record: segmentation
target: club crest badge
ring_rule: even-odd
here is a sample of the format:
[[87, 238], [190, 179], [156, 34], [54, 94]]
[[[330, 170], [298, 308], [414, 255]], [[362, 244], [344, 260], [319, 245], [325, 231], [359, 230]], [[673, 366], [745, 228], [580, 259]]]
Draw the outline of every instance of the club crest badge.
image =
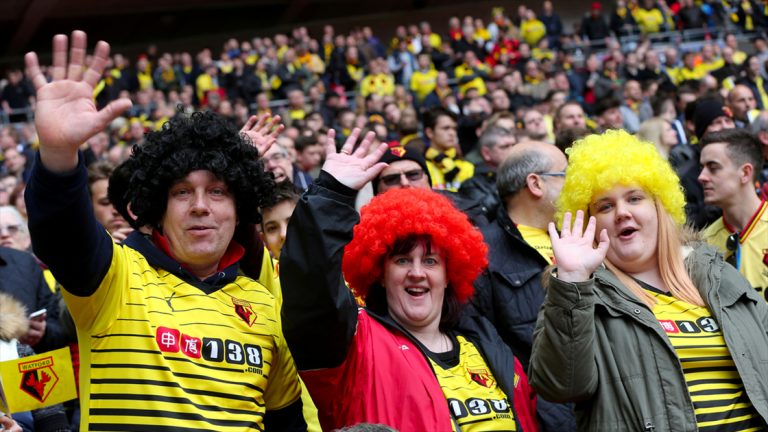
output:
[[492, 388], [495, 383], [490, 373], [485, 369], [467, 369], [471, 379], [475, 382], [483, 386], [488, 388]]
[[59, 379], [53, 368], [54, 362], [53, 357], [48, 357], [41, 360], [23, 363], [20, 363], [18, 367], [22, 377], [19, 389], [28, 394], [35, 399], [42, 403], [47, 399], [58, 382]]
[[241, 318], [249, 327], [253, 325], [257, 319], [257, 315], [253, 309], [250, 302], [243, 300], [232, 298], [232, 301], [234, 306], [234, 310], [237, 316]]

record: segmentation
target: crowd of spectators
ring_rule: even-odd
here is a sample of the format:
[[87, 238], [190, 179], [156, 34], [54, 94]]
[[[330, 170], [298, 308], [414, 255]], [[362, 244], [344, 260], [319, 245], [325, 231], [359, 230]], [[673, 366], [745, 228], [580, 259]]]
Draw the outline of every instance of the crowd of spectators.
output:
[[[768, 109], [768, 40], [764, 31], [768, 22], [768, 7], [756, 1], [617, 1], [612, 6], [595, 1], [571, 32], [548, 1], [542, 2], [540, 12], [523, 5], [512, 11], [494, 7], [487, 23], [480, 17], [451, 17], [445, 33], [434, 32], [430, 21], [398, 26], [391, 37], [376, 34], [368, 25], [341, 35], [329, 24], [316, 36], [301, 26], [286, 34], [242, 40], [228, 39], [220, 50], [165, 52], [153, 45], [136, 59], [113, 53], [93, 94], [99, 109], [124, 96], [132, 99], [132, 107], [80, 147], [95, 177], [100, 163], [112, 168], [127, 159], [133, 146], [142, 146], [147, 132], [160, 130], [168, 120], [197, 111], [213, 111], [244, 131], [253, 115], [279, 117], [286, 127], [261, 159], [277, 181], [290, 180], [302, 192], [318, 177], [327, 152], [322, 145], [331, 132], [339, 149], [356, 127], [374, 133], [374, 144], [383, 142], [418, 154], [433, 189], [454, 192], [453, 200], [479, 226], [494, 220], [500, 204], [495, 175], [509, 148], [524, 141], [544, 141], [564, 149], [586, 134], [621, 128], [656, 145], [683, 178], [690, 161], [699, 162], [688, 150], [723, 117], [734, 124], [768, 134], [768, 121], [759, 112]], [[36, 95], [21, 69], [10, 69], [0, 84], [0, 206], [15, 206], [13, 220], [0, 214], [0, 245], [31, 252], [23, 193], [39, 145], [33, 117]], [[106, 186], [91, 190], [94, 208], [107, 203]], [[114, 210], [106, 209], [103, 222], [117, 241], [122, 224], [111, 230], [108, 220], [119, 218]], [[689, 222], [701, 228], [714, 219], [693, 220], [704, 208], [689, 208]], [[368, 189], [358, 195], [358, 208], [376, 192]], [[768, 170], [761, 167], [758, 189], [768, 180]], [[681, 46], [683, 29], [697, 31]], [[719, 108], [708, 109], [701, 102], [714, 100]], [[52, 291], [58, 290], [48, 274]], [[410, 181], [411, 171], [401, 174]]]

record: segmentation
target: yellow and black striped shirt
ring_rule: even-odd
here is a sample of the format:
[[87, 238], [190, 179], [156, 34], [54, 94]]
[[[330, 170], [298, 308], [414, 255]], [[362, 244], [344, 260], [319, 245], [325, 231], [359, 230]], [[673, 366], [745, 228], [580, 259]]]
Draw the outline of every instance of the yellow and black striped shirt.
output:
[[699, 430], [703, 432], [740, 431], [764, 431], [764, 425], [748, 398], [730, 352], [726, 345], [718, 324], [707, 308], [694, 305], [650, 289], [647, 289], [658, 301], [653, 311], [677, 354], [683, 369], [688, 390], [692, 400]]
[[[458, 336], [453, 339], [453, 344], [458, 346], [458, 364], [452, 365], [433, 359], [434, 355], [429, 356], [433, 369], [449, 405], [449, 410], [454, 421], [452, 430], [457, 431], [456, 422], [462, 432], [495, 431], [517, 431], [513, 408], [509, 400], [503, 391], [497, 384], [490, 370], [482, 356], [474, 345], [462, 336]], [[518, 377], [514, 376], [517, 384]]]
[[83, 297], [63, 293], [77, 325], [81, 359], [80, 387], [82, 413], [81, 430], [98, 431], [196, 431], [205, 430], [228, 431], [263, 430], [265, 411], [287, 407], [299, 398], [300, 388], [296, 370], [282, 334], [279, 309], [274, 297], [264, 286], [248, 278], [240, 277], [209, 295], [162, 269], [152, 267], [140, 253], [128, 247], [114, 245], [111, 266], [94, 295]]

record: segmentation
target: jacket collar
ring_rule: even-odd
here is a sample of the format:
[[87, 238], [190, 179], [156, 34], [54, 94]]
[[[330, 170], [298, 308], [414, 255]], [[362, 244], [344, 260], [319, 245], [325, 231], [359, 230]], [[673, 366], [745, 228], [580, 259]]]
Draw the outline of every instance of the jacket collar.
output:
[[[735, 269], [727, 269], [722, 257], [714, 247], [701, 243], [696, 245], [686, 261], [686, 269], [699, 269], [699, 271], [689, 271], [689, 274], [693, 274], [693, 282], [712, 309], [718, 307], [730, 307], [744, 297], [754, 302], [762, 301], [756, 291], [750, 287], [748, 283], [735, 284], [731, 283], [721, 284], [724, 271], [731, 271], [735, 273]], [[710, 287], [709, 292], [705, 290]]]
[[541, 254], [525, 241], [516, 224], [509, 216], [505, 205], [502, 202], [498, 207], [496, 217], [496, 222], [512, 240], [516, 242], [516, 247], [526, 248], [535, 253], [531, 253], [530, 255], [541, 261], [544, 266], [548, 266], [549, 264]]
[[[719, 316], [718, 308], [731, 306], [745, 296], [750, 300], [754, 302], [760, 301], [759, 297], [755, 290], [748, 289], [748, 284], [721, 284], [725, 264], [722, 258], [713, 247], [703, 243], [693, 243], [690, 249], [686, 250], [685, 266], [692, 278], [692, 282], [708, 305], [713, 314]], [[597, 279], [613, 288], [613, 290], [601, 290], [599, 295], [612, 306], [624, 309], [629, 309], [629, 304], [646, 306], [643, 302], [638, 299], [609, 271], [604, 266], [594, 274]]]

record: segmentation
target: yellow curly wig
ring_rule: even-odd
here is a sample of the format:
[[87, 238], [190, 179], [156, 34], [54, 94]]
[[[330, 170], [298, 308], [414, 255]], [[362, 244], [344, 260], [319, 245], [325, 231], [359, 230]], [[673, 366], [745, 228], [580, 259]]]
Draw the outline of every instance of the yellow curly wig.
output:
[[588, 207], [596, 194], [609, 190], [617, 185], [638, 185], [662, 204], [664, 208], [678, 225], [685, 224], [685, 197], [678, 177], [670, 165], [652, 144], [641, 140], [622, 130], [610, 130], [602, 134], [590, 135], [575, 142], [572, 148], [568, 149], [569, 163], [563, 188], [557, 204], [556, 220], [560, 225], [564, 213], [569, 212], [573, 214], [579, 209], [588, 214]]

